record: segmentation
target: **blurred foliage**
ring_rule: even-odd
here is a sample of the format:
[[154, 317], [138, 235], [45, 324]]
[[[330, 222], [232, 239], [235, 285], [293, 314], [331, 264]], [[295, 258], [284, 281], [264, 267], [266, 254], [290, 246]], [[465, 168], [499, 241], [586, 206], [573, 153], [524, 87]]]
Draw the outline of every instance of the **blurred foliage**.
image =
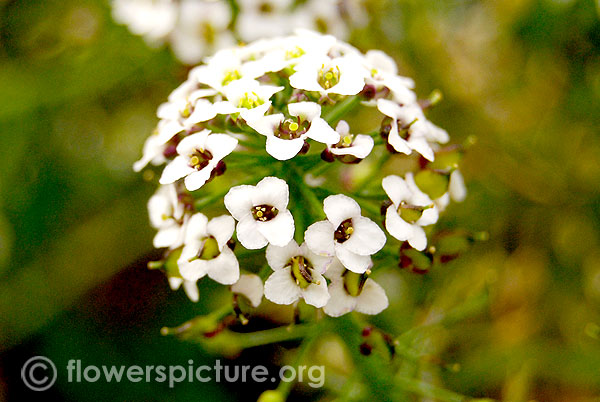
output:
[[[477, 244], [468, 254], [422, 276], [396, 268], [378, 274], [390, 298], [390, 309], [371, 321], [419, 355], [414, 360], [402, 359], [399, 372], [467, 395], [515, 401], [591, 401], [600, 396], [600, 18], [598, 3], [591, 0], [523, 0], [479, 1], [387, 0], [368, 2], [374, 22], [354, 34], [352, 42], [362, 50], [379, 47], [395, 57], [403, 74], [415, 78], [420, 96], [440, 88], [445, 98], [431, 113], [432, 120], [449, 131], [457, 144], [474, 135], [478, 141], [466, 153], [462, 168], [470, 194], [464, 203], [452, 205], [441, 223], [442, 228], [489, 232], [489, 241]], [[142, 40], [111, 21], [108, 4], [99, 0], [0, 0], [0, 230], [0, 373], [0, 398], [18, 399], [22, 392], [18, 370], [29, 355], [44, 354], [63, 366], [70, 357], [103, 364], [185, 364], [188, 359], [209, 363], [215, 358], [190, 345], [159, 336], [160, 326], [177, 324], [219, 306], [220, 288], [201, 281], [202, 302], [193, 306], [180, 292], [172, 294], [162, 276], [143, 267], [153, 256], [145, 204], [155, 185], [146, 183], [129, 168], [141, 153], [142, 143], [156, 122], [155, 109], [188, 73], [165, 49], [149, 49]], [[223, 384], [187, 384], [171, 389], [154, 384], [84, 385], [67, 383], [59, 381], [48, 397], [58, 400], [170, 400], [246, 398], [259, 392], [250, 385], [234, 389]], [[340, 378], [352, 375], [348, 354], [334, 337], [318, 339], [310, 361], [328, 365], [326, 387], [343, 398], [356, 391]], [[270, 347], [241, 355], [252, 362], [285, 361], [286, 348]], [[346, 329], [356, 325], [343, 319], [340, 325]], [[375, 373], [368, 380], [378, 385]]]

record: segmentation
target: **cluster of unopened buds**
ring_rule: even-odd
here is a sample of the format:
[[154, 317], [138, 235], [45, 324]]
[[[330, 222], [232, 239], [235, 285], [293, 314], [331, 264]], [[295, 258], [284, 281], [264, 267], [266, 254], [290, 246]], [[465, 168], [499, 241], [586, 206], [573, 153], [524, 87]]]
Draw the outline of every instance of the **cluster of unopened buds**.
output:
[[187, 64], [194, 64], [215, 50], [232, 45], [237, 41], [249, 42], [258, 39], [291, 34], [293, 28], [309, 29], [333, 35], [342, 39], [348, 37], [350, 28], [364, 26], [367, 13], [364, 9], [364, 0], [215, 0], [112, 0], [113, 16], [116, 21], [129, 27], [132, 33], [143, 36], [150, 45], [169, 44], [179, 60]]
[[[461, 146], [442, 146], [449, 141], [448, 134], [425, 118], [424, 111], [439, 99], [438, 94], [419, 102], [413, 90], [413, 80], [400, 76], [392, 59], [379, 50], [363, 53], [331, 36], [298, 30], [295, 35], [265, 40], [222, 50], [190, 71], [188, 79], [158, 108], [159, 123], [154, 133], [147, 139], [142, 158], [133, 166], [137, 172], [149, 165], [166, 165], [160, 174], [160, 187], [148, 202], [151, 223], [158, 231], [153, 241], [156, 248], [165, 248], [164, 259], [151, 264], [164, 269], [173, 290], [183, 286], [191, 301], [199, 300], [197, 281], [205, 276], [230, 288], [232, 293], [245, 301], [245, 308], [256, 308], [264, 298], [281, 306], [297, 303], [300, 299], [334, 317], [353, 311], [377, 315], [389, 305], [385, 290], [371, 277], [383, 263], [381, 255], [417, 272], [427, 270], [433, 260], [452, 259], [452, 251], [441, 256], [428, 240], [428, 234], [451, 199], [462, 200], [466, 190], [457, 168], [462, 152]], [[412, 169], [403, 175], [382, 175], [382, 170], [400, 160]]]

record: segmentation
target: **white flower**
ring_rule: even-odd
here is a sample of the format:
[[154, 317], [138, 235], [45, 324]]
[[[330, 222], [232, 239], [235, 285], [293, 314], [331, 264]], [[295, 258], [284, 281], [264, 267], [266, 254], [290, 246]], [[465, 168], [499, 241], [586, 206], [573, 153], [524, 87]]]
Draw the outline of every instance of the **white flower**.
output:
[[200, 213], [196, 213], [190, 219], [187, 225], [184, 242], [184, 246], [178, 261], [180, 274], [185, 280], [195, 281], [207, 275], [218, 283], [229, 285], [237, 282], [240, 276], [239, 269], [239, 264], [235, 255], [227, 244], [234, 232], [235, 222], [231, 216], [225, 215], [208, 220], [206, 216]]
[[372, 137], [368, 135], [358, 134], [355, 135], [350, 133], [350, 128], [347, 122], [342, 120], [336, 125], [336, 131], [340, 136], [341, 140], [337, 143], [328, 147], [327, 151], [334, 155], [344, 163], [355, 163], [367, 157], [371, 152], [374, 146], [374, 141]]
[[301, 6], [298, 12], [296, 12], [295, 18], [298, 22], [296, 26], [304, 26], [308, 28], [324, 34], [329, 34], [343, 40], [347, 38], [348, 34], [348, 29], [347, 25], [340, 15], [341, 7], [338, 0], [309, 0]]
[[134, 163], [133, 168], [134, 171], [137, 172], [141, 171], [149, 163], [156, 166], [161, 164], [166, 161], [166, 157], [164, 156], [164, 152], [167, 146], [162, 140], [158, 134], [153, 134], [146, 139], [143, 148], [143, 154], [142, 158]]
[[246, 121], [252, 121], [257, 119], [264, 115], [271, 105], [270, 98], [276, 93], [284, 89], [285, 87], [268, 85], [261, 85], [258, 81], [251, 79], [239, 79], [224, 87], [222, 91], [228, 100], [219, 104], [219, 113], [224, 114], [228, 114], [239, 113], [242, 118]]
[[408, 173], [405, 180], [398, 176], [392, 175], [385, 177], [382, 182], [382, 186], [392, 202], [386, 211], [385, 224], [387, 230], [392, 236], [401, 241], [408, 241], [411, 246], [420, 251], [424, 250], [427, 244], [427, 240], [424, 229], [421, 227], [433, 224], [438, 221], [438, 209], [432, 202], [430, 198], [419, 190], [413, 180], [412, 173]]
[[172, 183], [185, 176], [185, 186], [190, 191], [196, 190], [203, 186], [206, 182], [212, 178], [219, 163], [224, 157], [232, 152], [237, 145], [238, 140], [226, 134], [211, 134], [209, 130], [203, 130], [203, 131], [184, 138], [177, 146], [177, 150], [178, 156], [166, 166], [159, 181], [162, 185]]
[[384, 99], [379, 99], [377, 103], [378, 109], [391, 120], [384, 129], [385, 133], [388, 137], [388, 143], [397, 151], [409, 155], [414, 150], [430, 161], [434, 161], [434, 153], [427, 140], [432, 124], [427, 121], [421, 109], [417, 103], [402, 106], [395, 102]]
[[171, 35], [171, 45], [176, 56], [186, 64], [194, 64], [202, 60], [209, 50], [219, 49], [236, 43], [228, 27], [231, 21], [231, 9], [229, 5], [221, 1], [182, 0], [179, 6], [179, 17], [176, 25]]
[[243, 274], [236, 283], [231, 286], [231, 291], [235, 294], [242, 295], [249, 302], [252, 307], [257, 308], [260, 304], [262, 300], [263, 294], [263, 283], [259, 276], [254, 274]]
[[342, 95], [356, 95], [363, 90], [365, 83], [365, 79], [367, 72], [357, 55], [350, 55], [332, 58], [326, 55], [314, 55], [297, 64], [295, 67], [296, 72], [289, 78], [291, 86], [297, 89], [320, 92], [323, 95], [335, 94]]
[[267, 262], [274, 272], [266, 281], [264, 287], [265, 298], [275, 303], [288, 305], [293, 303], [302, 297], [305, 302], [318, 308], [325, 306], [329, 298], [326, 281], [322, 275], [331, 261], [331, 257], [322, 257], [311, 252], [304, 243], [300, 246], [293, 240], [283, 247], [268, 245], [266, 252]]
[[317, 103], [311, 102], [300, 102], [287, 105], [290, 117], [286, 119], [283, 114], [268, 115], [252, 120], [247, 121], [248, 125], [261, 134], [267, 136], [266, 145], [266, 149], [269, 154], [279, 160], [287, 160], [292, 158], [298, 154], [302, 148], [306, 138], [310, 138], [316, 141], [326, 144], [330, 144], [337, 143], [340, 138], [339, 134], [329, 126], [327, 122], [320, 117], [321, 112], [321, 108]]
[[112, 14], [114, 19], [119, 23], [127, 25], [130, 31], [137, 35], [142, 35], [149, 44], [154, 45], [161, 43], [173, 29], [176, 23], [177, 17], [177, 5], [171, 0], [157, 0], [151, 1], [129, 0], [113, 0], [112, 5]]
[[231, 188], [224, 198], [225, 207], [238, 222], [236, 229], [238, 239], [243, 246], [248, 249], [261, 249], [269, 243], [279, 246], [287, 245], [294, 235], [294, 222], [292, 214], [287, 209], [289, 198], [289, 188], [285, 181], [275, 177], [265, 177], [256, 186], [242, 185]]
[[324, 308], [324, 312], [328, 315], [334, 317], [338, 317], [350, 312], [355, 311], [365, 314], [375, 315], [387, 308], [389, 303], [385, 292], [383, 288], [373, 280], [369, 278], [367, 273], [359, 274], [346, 270], [340, 262], [336, 260], [332, 264], [325, 275], [332, 281], [327, 288], [331, 297]]
[[241, 37], [246, 41], [252, 41], [261, 38], [269, 38], [290, 33], [294, 25], [291, 24], [290, 13], [294, 0], [239, 0], [238, 3], [240, 10], [237, 21], [236, 27]]
[[378, 50], [370, 50], [365, 55], [366, 66], [369, 70], [370, 74], [366, 79], [367, 84], [374, 85], [376, 88], [385, 87], [389, 89], [396, 103], [405, 104], [414, 104], [417, 100], [416, 94], [411, 90], [414, 86], [414, 80], [404, 77], [398, 75], [397, 66], [393, 59], [383, 52]]
[[319, 255], [336, 256], [348, 270], [358, 273], [364, 273], [372, 264], [370, 256], [380, 250], [385, 245], [386, 236], [379, 226], [369, 219], [362, 216], [360, 206], [351, 198], [340, 194], [327, 197], [324, 201], [324, 209], [327, 219], [313, 224], [305, 231], [305, 240], [310, 250]]
[[154, 238], [153, 243], [156, 248], [168, 247], [172, 249], [179, 247], [183, 241], [183, 234], [185, 230], [184, 219], [184, 206], [178, 200], [178, 196], [175, 185], [171, 185], [161, 186], [149, 200], [148, 205], [149, 216], [152, 226], [159, 230]]
[[168, 101], [160, 105], [157, 111], [157, 115], [161, 120], [158, 126], [158, 135], [161, 142], [165, 143], [177, 134], [186, 131], [191, 130], [196, 124], [210, 120], [216, 116], [218, 111], [217, 106], [207, 99], [207, 98], [216, 94], [216, 91], [211, 89], [198, 89], [197, 85], [188, 80], [181, 85], [174, 91], [170, 95]]
[[172, 290], [177, 290], [182, 284], [186, 294], [190, 300], [194, 302], [198, 302], [199, 298], [199, 293], [196, 281], [189, 281], [177, 276], [169, 276], [168, 279], [169, 284]]

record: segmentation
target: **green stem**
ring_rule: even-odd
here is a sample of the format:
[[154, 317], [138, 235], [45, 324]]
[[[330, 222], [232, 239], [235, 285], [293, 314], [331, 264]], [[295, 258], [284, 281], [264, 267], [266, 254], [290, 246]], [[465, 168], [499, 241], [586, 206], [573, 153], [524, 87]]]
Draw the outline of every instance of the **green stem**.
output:
[[302, 339], [311, 333], [315, 329], [315, 324], [301, 324], [297, 325], [293, 325], [248, 333], [236, 333], [235, 335], [240, 346], [247, 348], [293, 340]]
[[357, 106], [362, 100], [360, 96], [351, 96], [338, 103], [323, 116], [324, 120], [326, 120], [332, 126], [345, 115]]

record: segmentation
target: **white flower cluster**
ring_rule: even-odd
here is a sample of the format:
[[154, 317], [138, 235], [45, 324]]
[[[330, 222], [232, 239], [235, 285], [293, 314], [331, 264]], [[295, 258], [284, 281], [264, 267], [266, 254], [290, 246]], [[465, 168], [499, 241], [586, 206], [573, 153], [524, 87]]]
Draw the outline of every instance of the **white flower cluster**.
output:
[[[133, 167], [138, 172], [148, 164], [157, 165], [166, 164], [159, 179], [161, 186], [148, 203], [151, 222], [158, 231], [154, 239], [155, 247], [168, 248], [165, 267], [172, 288], [183, 285], [192, 301], [199, 298], [196, 282], [205, 276], [230, 287], [233, 292], [244, 296], [252, 306], [257, 306], [263, 296], [276, 304], [292, 304], [301, 299], [335, 317], [354, 310], [367, 314], [377, 314], [387, 307], [388, 301], [383, 289], [369, 277], [374, 264], [372, 257], [384, 247], [387, 237], [379, 225], [363, 215], [359, 203], [349, 196], [334, 192], [323, 199], [322, 206], [294, 204], [290, 185], [309, 187], [305, 184], [273, 176], [291, 177], [285, 169], [267, 175], [256, 183], [233, 186], [223, 198], [228, 214], [210, 219], [194, 207], [194, 197], [203, 194], [205, 184], [225, 173], [227, 159], [256, 154], [273, 162], [289, 161], [291, 171], [302, 169], [302, 160], [320, 154], [296, 157], [306, 153], [311, 144], [321, 144], [323, 160], [356, 163], [368, 157], [381, 133], [392, 152], [407, 154], [417, 153], [426, 161], [433, 161], [440, 143], [448, 141], [447, 133], [426, 119], [412, 89], [412, 81], [398, 75], [394, 62], [382, 52], [372, 51], [365, 54], [331, 36], [301, 30], [293, 36], [258, 41], [248, 45], [221, 50], [203, 64], [191, 70], [187, 81], [175, 90], [158, 110], [159, 124], [145, 144], [143, 157]], [[431, 178], [387, 176], [381, 183], [391, 202], [385, 213], [385, 227], [391, 235], [419, 250], [426, 249], [427, 239], [423, 227], [435, 223], [451, 192], [458, 198], [464, 197], [461, 176], [438, 170], [422, 170], [433, 175], [433, 188]], [[266, 249], [266, 261], [273, 272], [264, 282], [255, 274], [240, 275], [240, 264], [233, 250], [234, 234], [241, 246], [249, 250]], [[340, 111], [348, 107], [370, 108], [379, 113], [374, 134], [354, 134]], [[313, 220], [311, 225], [298, 227], [292, 211], [307, 211]], [[437, 191], [440, 178], [449, 182], [433, 200], [419, 185], [420, 181]], [[315, 222], [323, 214], [327, 219]]]
[[159, 45], [165, 42], [169, 43], [178, 59], [187, 64], [199, 63], [203, 57], [218, 49], [234, 44], [237, 39], [247, 43], [258, 39], [291, 34], [295, 28], [309, 29], [333, 35], [344, 40], [348, 35], [349, 27], [364, 25], [366, 13], [363, 8], [363, 0], [307, 0], [299, 4], [294, 0], [238, 0], [234, 1], [220, 0], [112, 0], [113, 17], [118, 23], [127, 25], [132, 33], [143, 36], [150, 45]]

